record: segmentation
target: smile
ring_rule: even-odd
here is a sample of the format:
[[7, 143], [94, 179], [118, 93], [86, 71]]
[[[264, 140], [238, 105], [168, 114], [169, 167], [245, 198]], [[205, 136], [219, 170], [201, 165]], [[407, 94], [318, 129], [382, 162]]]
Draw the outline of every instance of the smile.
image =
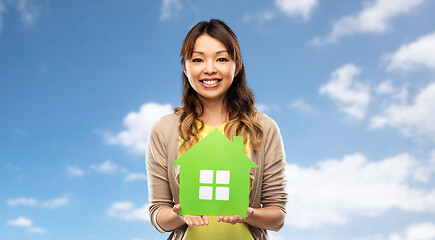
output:
[[222, 80], [220, 79], [212, 79], [208, 80], [209, 79], [205, 80], [200, 80], [201, 84], [205, 87], [208, 88], [212, 88], [218, 86], [219, 84]]

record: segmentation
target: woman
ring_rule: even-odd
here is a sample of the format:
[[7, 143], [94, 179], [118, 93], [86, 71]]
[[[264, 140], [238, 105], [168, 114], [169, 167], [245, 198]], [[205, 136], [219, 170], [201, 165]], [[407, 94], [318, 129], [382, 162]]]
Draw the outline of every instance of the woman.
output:
[[[277, 231], [283, 226], [285, 217], [285, 205], [287, 198], [284, 187], [284, 177], [285, 157], [282, 140], [278, 127], [274, 121], [264, 114], [257, 112], [254, 105], [254, 97], [246, 84], [244, 67], [237, 38], [231, 29], [223, 21], [212, 19], [208, 22], [200, 22], [191, 29], [184, 40], [181, 52], [183, 70], [183, 92], [182, 107], [175, 109], [173, 114], [164, 117], [154, 125], [149, 138], [146, 160], [148, 179], [150, 207], [150, 218], [154, 227], [161, 232], [173, 231], [168, 239], [267, 239], [267, 230]], [[210, 132], [217, 128], [230, 139], [234, 136], [244, 136], [244, 153], [260, 167], [251, 170], [251, 187], [249, 199], [248, 217], [234, 216], [182, 216], [178, 214], [182, 206], [178, 204], [179, 197], [178, 166], [171, 165], [175, 160]]]

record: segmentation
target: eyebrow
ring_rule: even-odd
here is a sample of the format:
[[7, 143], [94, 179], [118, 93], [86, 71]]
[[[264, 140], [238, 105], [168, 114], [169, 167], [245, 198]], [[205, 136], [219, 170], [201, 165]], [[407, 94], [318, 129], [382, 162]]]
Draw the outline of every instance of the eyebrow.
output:
[[[226, 50], [222, 50], [215, 53], [217, 54], [224, 53], [224, 52], [228, 53], [228, 51]], [[204, 53], [200, 51], [193, 51], [193, 53], [196, 53], [204, 55]]]

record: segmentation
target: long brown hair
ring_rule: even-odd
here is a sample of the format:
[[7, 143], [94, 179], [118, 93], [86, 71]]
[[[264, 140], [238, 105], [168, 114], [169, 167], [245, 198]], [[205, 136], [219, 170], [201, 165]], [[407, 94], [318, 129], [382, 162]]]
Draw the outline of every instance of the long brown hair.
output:
[[[237, 37], [233, 32], [222, 20], [212, 19], [209, 22], [205, 21], [200, 22], [191, 29], [184, 40], [180, 55], [183, 68], [185, 67], [185, 61], [191, 59], [193, 52], [196, 39], [200, 36], [206, 34], [222, 42], [226, 47], [232, 60], [236, 63], [236, 70], [237, 74], [234, 79], [224, 98], [224, 105], [228, 114], [228, 120], [225, 129], [225, 135], [231, 140], [233, 136], [243, 136], [245, 146], [249, 137], [252, 150], [257, 151], [261, 140], [263, 136], [263, 130], [257, 120], [257, 111], [254, 105], [254, 96], [246, 84], [246, 77], [245, 70], [241, 55]], [[178, 128], [180, 137], [184, 140], [179, 149], [182, 154], [198, 142], [198, 132], [202, 129], [204, 124], [199, 118], [203, 112], [203, 105], [196, 92], [190, 84], [188, 79], [183, 70], [182, 76], [183, 86], [182, 107], [173, 109], [176, 112], [181, 110], [180, 124]], [[201, 122], [199, 129], [195, 121], [197, 120]]]

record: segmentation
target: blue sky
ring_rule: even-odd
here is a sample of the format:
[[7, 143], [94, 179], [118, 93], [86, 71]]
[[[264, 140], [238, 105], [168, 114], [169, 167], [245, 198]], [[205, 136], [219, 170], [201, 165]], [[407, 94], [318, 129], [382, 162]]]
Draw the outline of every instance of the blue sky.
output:
[[152, 227], [148, 218], [148, 196], [144, 158], [147, 134], [154, 121], [180, 104], [181, 82], [180, 47], [189, 29], [199, 21], [217, 18], [226, 22], [238, 36], [247, 73], [248, 84], [255, 94], [257, 107], [276, 120], [282, 132], [287, 158], [287, 175], [289, 199], [286, 224], [280, 232], [272, 234], [272, 239], [387, 240], [435, 240], [435, 28], [435, 2], [428, 0], [408, 0], [326, 1], [322, 0], [224, 1], [165, 0], [161, 1], [84, 1], [0, 0], [0, 239], [124, 239], [133, 240], [166, 238]]

